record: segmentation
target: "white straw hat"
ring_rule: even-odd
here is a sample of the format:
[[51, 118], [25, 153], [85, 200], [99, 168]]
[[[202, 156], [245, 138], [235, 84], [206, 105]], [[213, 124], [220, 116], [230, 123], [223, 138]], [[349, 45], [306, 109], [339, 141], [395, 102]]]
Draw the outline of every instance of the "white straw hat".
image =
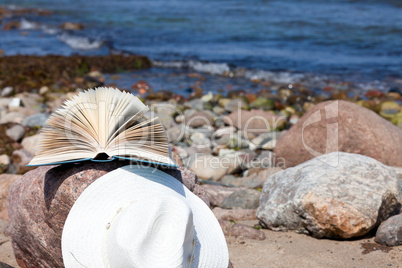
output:
[[229, 261], [228, 249], [224, 235], [218, 222], [211, 210], [205, 203], [191, 192], [179, 181], [167, 174], [154, 168], [143, 166], [126, 166], [108, 173], [98, 179], [85, 189], [76, 201], [69, 213], [63, 229], [62, 240], [62, 252], [64, 265], [68, 268], [73, 267], [91, 267], [95, 268], [110, 267], [188, 267], [227, 268]]

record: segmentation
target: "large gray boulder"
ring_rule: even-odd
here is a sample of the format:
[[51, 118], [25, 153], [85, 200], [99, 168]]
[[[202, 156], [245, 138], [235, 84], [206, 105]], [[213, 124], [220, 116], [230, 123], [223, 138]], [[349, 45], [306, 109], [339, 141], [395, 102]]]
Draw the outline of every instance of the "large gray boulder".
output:
[[277, 173], [267, 179], [263, 188], [257, 215], [263, 226], [275, 230], [295, 230], [310, 234], [315, 237], [342, 238], [349, 238], [364, 235], [391, 216], [399, 213], [400, 205], [400, 196], [397, 175], [393, 169], [369, 157], [362, 155], [338, 152], [320, 156], [297, 166]]

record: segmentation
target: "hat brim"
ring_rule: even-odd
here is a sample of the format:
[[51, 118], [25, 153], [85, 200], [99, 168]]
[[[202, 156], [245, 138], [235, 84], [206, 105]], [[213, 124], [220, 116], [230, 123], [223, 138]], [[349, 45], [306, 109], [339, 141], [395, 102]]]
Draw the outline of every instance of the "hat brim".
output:
[[225, 238], [218, 221], [208, 206], [181, 183], [169, 175], [155, 168], [143, 166], [132, 165], [120, 168], [106, 174], [98, 179], [85, 189], [76, 201], [69, 213], [64, 226], [62, 236], [62, 254], [65, 267], [108, 267], [106, 255], [107, 228], [119, 211], [134, 201], [146, 198], [158, 198], [158, 195], [173, 195], [184, 200], [192, 210], [194, 226], [198, 242], [196, 248], [194, 262], [194, 267], [209, 267], [224, 268], [228, 267], [229, 256]]

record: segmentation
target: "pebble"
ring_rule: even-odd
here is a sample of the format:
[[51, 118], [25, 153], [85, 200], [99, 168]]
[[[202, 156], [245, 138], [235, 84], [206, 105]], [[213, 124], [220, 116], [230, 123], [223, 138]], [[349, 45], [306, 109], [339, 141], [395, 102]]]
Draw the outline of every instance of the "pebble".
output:
[[20, 141], [25, 134], [25, 128], [20, 125], [15, 125], [10, 128], [6, 130], [6, 135], [10, 138], [15, 141]]
[[183, 138], [184, 134], [184, 128], [178, 127], [172, 127], [174, 128], [169, 128], [166, 132], [169, 142], [174, 143], [180, 142]]
[[40, 135], [41, 134], [37, 134], [32, 136], [26, 137], [22, 140], [21, 144], [24, 150], [28, 151], [30, 154], [35, 155], [35, 154], [37, 150], [37, 144], [39, 143]]
[[42, 127], [45, 123], [49, 116], [49, 114], [39, 113], [27, 117], [23, 120], [22, 125], [24, 126], [33, 127], [40, 126]]
[[7, 97], [11, 96], [14, 91], [14, 88], [12, 87], [7, 87], [3, 88], [0, 95], [2, 96], [0, 97]]
[[248, 109], [248, 105], [247, 104], [243, 99], [239, 98], [237, 99], [235, 99], [231, 100], [224, 105], [224, 109], [227, 111], [232, 112], [239, 110], [246, 110]]
[[231, 220], [238, 221], [255, 220], [257, 219], [256, 214], [256, 210], [254, 209], [224, 209], [217, 207], [215, 207], [212, 211], [218, 220], [226, 220], [230, 221]]
[[265, 234], [260, 230], [258, 230], [250, 226], [233, 222], [234, 221], [229, 221], [219, 220], [222, 229], [225, 236], [234, 237], [240, 237], [252, 239], [257, 240], [265, 240], [266, 238]]
[[0, 122], [1, 123], [16, 123], [21, 124], [23, 121], [25, 117], [25, 115], [21, 113], [17, 112], [10, 112], [1, 117]]
[[9, 156], [5, 154], [1, 155], [0, 156], [0, 171], [5, 172], [8, 168], [9, 164], [10, 166], [11, 161]]
[[44, 86], [39, 89], [39, 94], [43, 96], [44, 95], [45, 95], [49, 92], [49, 88], [46, 86]]
[[24, 105], [23, 104], [21, 98], [12, 98], [9, 103], [8, 106], [10, 108], [20, 107]]

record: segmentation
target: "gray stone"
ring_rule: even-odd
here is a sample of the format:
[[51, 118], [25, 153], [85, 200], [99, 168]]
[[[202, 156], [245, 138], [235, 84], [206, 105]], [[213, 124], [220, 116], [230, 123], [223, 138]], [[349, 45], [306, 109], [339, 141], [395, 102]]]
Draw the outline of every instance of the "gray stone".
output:
[[254, 189], [261, 188], [264, 184], [267, 179], [272, 175], [281, 171], [282, 171], [282, 169], [274, 167], [273, 168], [263, 169], [258, 172], [259, 173], [254, 173], [248, 176], [239, 178], [235, 181], [231, 182], [234, 186], [243, 187]]
[[243, 190], [237, 191], [228, 196], [222, 203], [221, 207], [227, 209], [239, 208], [248, 209], [254, 209], [258, 208], [259, 203], [259, 199], [261, 194], [259, 191], [248, 189]]
[[176, 124], [174, 120], [170, 115], [160, 114], [156, 114], [156, 115], [159, 119], [165, 129], [170, 129], [168, 128], [176, 127]]
[[25, 128], [20, 125], [15, 125], [10, 128], [6, 130], [6, 134], [7, 136], [15, 141], [20, 141], [25, 134]]
[[242, 190], [242, 188], [233, 187], [229, 187], [218, 185], [209, 184], [205, 184], [202, 186], [207, 193], [211, 206], [216, 207], [221, 207], [222, 203], [228, 196], [237, 191]]
[[398, 212], [400, 207], [400, 196], [396, 174], [392, 168], [386, 166], [374, 159], [362, 155], [339, 152], [320, 156], [297, 166], [277, 173], [268, 178], [263, 187], [257, 215], [263, 226], [275, 230], [296, 230], [300, 232], [308, 233], [316, 237], [341, 238], [348, 238], [357, 237], [365, 234], [379, 225], [384, 220]]
[[6, 123], [16, 123], [21, 124], [23, 121], [25, 117], [25, 115], [21, 113], [17, 112], [11, 112], [1, 117], [0, 122], [1, 124]]
[[402, 245], [402, 214], [400, 214], [391, 217], [382, 223], [381, 224], [377, 231], [375, 239], [376, 242], [384, 245], [391, 246], [395, 246]]
[[223, 110], [225, 109], [219, 106], [214, 106], [212, 110], [215, 114], [219, 115], [223, 114], [225, 110]]
[[184, 134], [184, 128], [182, 128], [179, 126], [171, 128], [166, 131], [166, 134], [168, 138], [169, 142], [174, 143], [180, 142], [183, 138]]
[[39, 142], [41, 136], [39, 135], [41, 134], [37, 134], [32, 136], [27, 137], [22, 140], [21, 144], [24, 150], [28, 151], [30, 154], [35, 155], [35, 154], [37, 151], [37, 146]]
[[196, 155], [191, 164], [189, 168], [196, 173], [199, 178], [206, 180], [210, 180], [217, 181], [223, 177], [226, 173], [229, 167], [221, 165], [220, 159], [211, 155]]
[[280, 132], [266, 132], [268, 133], [263, 133], [261, 134], [257, 137], [251, 140], [251, 144], [250, 142], [249, 147], [251, 150], [261, 149], [268, 150], [273, 150], [275, 147], [280, 134]]
[[5, 87], [1, 92], [1, 97], [7, 97], [11, 96], [14, 91], [14, 88], [12, 87]]
[[232, 112], [236, 111], [240, 109], [242, 110], [244, 109], [248, 109], [248, 105], [247, 104], [243, 99], [239, 98], [237, 99], [235, 99], [231, 100], [225, 104], [224, 109], [227, 111]]
[[194, 100], [189, 101], [184, 104], [185, 106], [195, 110], [202, 111], [200, 110], [204, 110], [204, 102], [202, 100], [198, 99], [194, 99]]
[[23, 120], [22, 125], [25, 126], [32, 127], [39, 126], [43, 126], [45, 123], [49, 116], [49, 114], [42, 113], [38, 113], [27, 117]]

